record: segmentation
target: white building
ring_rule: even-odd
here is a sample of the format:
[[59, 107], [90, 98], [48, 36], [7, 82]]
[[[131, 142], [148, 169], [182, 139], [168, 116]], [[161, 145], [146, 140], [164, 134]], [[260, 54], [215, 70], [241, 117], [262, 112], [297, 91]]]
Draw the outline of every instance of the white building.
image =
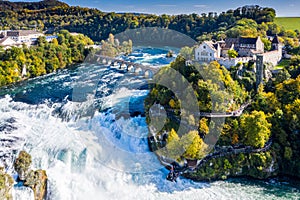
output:
[[17, 44], [15, 41], [8, 37], [3, 37], [5, 38], [0, 39], [0, 46], [4, 48], [5, 49], [7, 49], [11, 47], [12, 46], [18, 46], [18, 42]]
[[40, 36], [44, 36], [44, 34], [33, 30], [14, 30], [12, 31], [7, 31], [6, 35], [17, 43], [24, 43], [28, 45], [34, 44]]
[[0, 30], [0, 39], [4, 38], [5, 36], [6, 38], [7, 31], [5, 30]]
[[218, 58], [220, 58], [220, 45], [211, 41], [204, 41], [203, 43], [198, 46], [195, 50], [195, 59], [198, 61], [206, 62], [210, 62], [215, 60]]
[[[211, 41], [205, 41], [198, 46], [195, 50], [195, 60], [199, 62], [203, 62], [208, 63], [212, 61], [218, 61], [219, 63], [227, 68], [234, 66], [238, 63], [245, 63], [251, 60], [255, 60], [257, 54], [262, 54], [264, 57], [264, 62], [274, 66], [278, 64], [282, 57], [282, 47], [277, 36], [275, 36], [272, 41], [272, 51], [264, 52], [264, 44], [260, 37], [252, 38], [243, 38], [245, 37], [237, 38], [228, 38], [224, 41], [219, 41], [215, 42]], [[228, 50], [233, 49], [238, 52], [238, 58], [228, 58]]]

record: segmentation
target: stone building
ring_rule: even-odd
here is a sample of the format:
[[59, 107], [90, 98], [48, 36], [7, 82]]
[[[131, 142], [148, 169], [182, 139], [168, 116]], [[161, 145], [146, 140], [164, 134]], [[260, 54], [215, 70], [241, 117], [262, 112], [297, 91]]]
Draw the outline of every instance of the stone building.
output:
[[12, 31], [7, 31], [6, 36], [12, 39], [13, 40], [17, 43], [24, 43], [30, 45], [35, 43], [40, 36], [44, 36], [44, 34], [33, 30], [14, 30]]
[[[264, 52], [264, 44], [260, 37], [252, 38], [241, 37], [239, 38], [228, 38], [223, 41], [205, 41], [198, 46], [195, 50], [195, 60], [199, 62], [205, 62], [207, 63], [213, 61], [218, 61], [222, 65], [228, 68], [235, 65], [240, 62], [245, 63], [251, 60], [256, 60], [256, 55], [263, 55], [264, 62], [274, 66], [278, 64], [282, 57], [282, 47], [277, 36], [276, 35], [272, 41], [272, 50], [268, 52]], [[228, 53], [228, 51], [232, 49], [238, 52], [238, 58], [229, 58]]]
[[11, 47], [12, 46], [19, 46], [15, 41], [8, 37], [3, 37], [5, 38], [0, 39], [0, 45], [3, 49], [7, 49]]

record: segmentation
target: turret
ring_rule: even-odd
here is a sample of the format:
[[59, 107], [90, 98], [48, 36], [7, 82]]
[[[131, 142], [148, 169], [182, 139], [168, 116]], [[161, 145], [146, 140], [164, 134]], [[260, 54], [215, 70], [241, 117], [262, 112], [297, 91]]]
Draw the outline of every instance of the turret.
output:
[[277, 35], [273, 38], [272, 43], [272, 50], [279, 50], [280, 46], [280, 42], [278, 36]]

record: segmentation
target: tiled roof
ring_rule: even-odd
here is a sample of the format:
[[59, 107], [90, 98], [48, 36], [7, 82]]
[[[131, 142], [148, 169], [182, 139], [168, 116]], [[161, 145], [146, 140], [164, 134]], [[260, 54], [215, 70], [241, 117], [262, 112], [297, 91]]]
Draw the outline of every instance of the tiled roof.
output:
[[239, 44], [256, 44], [256, 43], [258, 39], [257, 37], [255, 38], [246, 38], [242, 37], [240, 38], [239, 39]]
[[225, 41], [225, 48], [227, 49], [229, 49], [233, 46], [231, 45], [238, 46], [239, 40], [238, 38], [226, 38]]
[[11, 32], [17, 32], [19, 36], [26, 36], [36, 34], [43, 34], [34, 30], [16, 30], [14, 31], [8, 31], [8, 33]]
[[209, 47], [215, 51], [217, 51], [217, 46], [215, 46], [215, 43], [211, 41], [205, 41], [203, 42], [209, 46]]
[[278, 36], [276, 35], [272, 41], [273, 44], [279, 44], [280, 43], [279, 40]]
[[8, 40], [11, 40], [11, 42], [15, 43], [13, 40], [8, 37], [3, 37], [5, 38], [0, 39], [0, 45], [4, 46], [3, 45], [3, 43]]

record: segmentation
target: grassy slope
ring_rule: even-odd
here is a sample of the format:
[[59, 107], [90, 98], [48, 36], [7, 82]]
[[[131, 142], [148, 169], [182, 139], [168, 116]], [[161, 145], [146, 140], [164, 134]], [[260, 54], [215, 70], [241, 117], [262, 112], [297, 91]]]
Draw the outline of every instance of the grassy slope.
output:
[[300, 30], [300, 17], [278, 17], [275, 19], [275, 23], [279, 25], [284, 27], [287, 30]]

